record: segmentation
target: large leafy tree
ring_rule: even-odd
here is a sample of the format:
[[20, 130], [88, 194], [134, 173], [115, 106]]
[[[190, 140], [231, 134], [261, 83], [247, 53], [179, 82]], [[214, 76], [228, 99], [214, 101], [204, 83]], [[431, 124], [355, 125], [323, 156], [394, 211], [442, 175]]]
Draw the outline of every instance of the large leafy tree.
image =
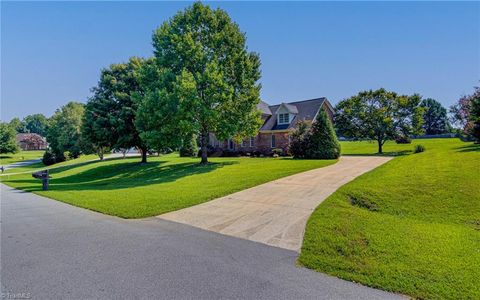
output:
[[134, 147], [140, 150], [142, 154], [142, 162], [146, 164], [147, 160], [148, 145], [141, 138], [138, 130], [135, 125], [135, 121], [138, 107], [138, 103], [135, 99], [143, 95], [139, 80], [139, 71], [145, 60], [133, 56], [127, 63], [113, 64], [108, 68], [102, 70], [98, 85], [93, 89], [94, 95], [88, 102], [87, 107], [87, 113], [84, 120], [84, 137], [87, 143], [97, 150], [111, 147], [117, 149], [126, 149]]
[[[157, 67], [169, 80], [173, 80], [171, 91], [175, 99], [181, 118], [177, 125], [183, 133], [198, 134], [200, 142], [202, 163], [207, 163], [207, 150], [209, 133], [213, 133], [220, 139], [231, 137], [240, 138], [253, 135], [260, 125], [260, 118], [256, 106], [259, 102], [260, 59], [256, 53], [247, 50], [245, 34], [241, 32], [237, 24], [233, 22], [225, 11], [219, 9], [213, 10], [200, 2], [196, 2], [184, 11], [177, 14], [167, 22], [163, 23], [155, 32], [153, 36], [153, 44]], [[159, 84], [159, 88], [164, 90], [164, 94], [169, 93], [164, 84]]]
[[28, 132], [38, 134], [42, 136], [45, 136], [47, 131], [48, 121], [46, 117], [42, 114], [31, 114], [33, 115], [29, 115], [23, 119], [23, 122]]
[[428, 99], [423, 99], [419, 105], [425, 109], [423, 117], [424, 121], [423, 128], [426, 134], [431, 135], [447, 133], [450, 129], [450, 125], [448, 120], [447, 111], [441, 104], [442, 103], [430, 98], [426, 98]]
[[135, 94], [134, 97], [138, 106], [135, 123], [137, 129], [140, 133], [140, 137], [147, 144], [149, 148], [158, 151], [159, 153], [168, 148], [176, 148], [180, 146], [183, 140], [188, 140], [186, 135], [184, 134], [185, 130], [181, 128], [179, 106], [179, 102], [174, 91], [175, 77], [167, 68], [158, 68], [154, 57], [144, 61], [138, 77], [141, 87], [141, 92]]
[[418, 134], [422, 132], [423, 114], [423, 109], [419, 105], [421, 97], [418, 95], [407, 96], [387, 91], [383, 89], [359, 92], [359, 94], [342, 101], [336, 106], [335, 125], [339, 134], [347, 137], [363, 139], [371, 139], [377, 141], [378, 145], [378, 153], [383, 153], [383, 145], [387, 140], [411, 134]]
[[21, 121], [18, 117], [14, 117], [9, 123], [9, 126], [13, 128], [16, 132], [17, 133], [27, 133], [29, 132], [26, 126], [25, 122]]
[[87, 153], [96, 153], [102, 161], [104, 157], [104, 154], [110, 150], [116, 141], [115, 133], [112, 127], [112, 118], [115, 117], [111, 115], [111, 104], [109, 100], [97, 94], [89, 99], [85, 107], [85, 111], [82, 122], [81, 133], [81, 140], [82, 152]]
[[73, 158], [80, 156], [81, 151], [81, 141], [80, 136], [82, 120], [84, 112], [84, 104], [72, 101], [58, 109], [56, 111], [50, 120], [50, 125], [47, 132], [47, 141], [51, 150], [56, 158], [57, 162], [65, 159], [64, 154], [67, 150]]
[[16, 141], [16, 130], [9, 124], [3, 122], [1, 123], [0, 124], [0, 154], [9, 153], [15, 153], [19, 151], [19, 148]]

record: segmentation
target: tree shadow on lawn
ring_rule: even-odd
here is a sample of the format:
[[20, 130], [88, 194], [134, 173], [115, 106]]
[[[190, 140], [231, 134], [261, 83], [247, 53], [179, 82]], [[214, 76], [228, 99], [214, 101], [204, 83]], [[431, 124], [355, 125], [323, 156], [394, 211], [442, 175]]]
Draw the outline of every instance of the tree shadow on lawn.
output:
[[480, 143], [478, 144], [474, 143], [466, 146], [462, 146], [455, 149], [458, 149], [458, 152], [480, 152]]
[[[228, 165], [239, 163], [232, 161], [210, 163], [207, 165], [200, 165], [197, 161], [161, 166], [167, 162], [163, 161], [158, 161], [145, 164], [140, 164], [137, 162], [127, 162], [123, 164], [116, 164], [96, 167], [76, 174], [55, 179], [54, 173], [50, 181], [49, 190], [56, 191], [106, 190], [113, 190], [134, 187], [145, 186], [162, 183], [173, 182], [177, 180], [188, 176], [202, 174], [210, 172]], [[21, 189], [32, 192], [41, 190], [41, 183], [35, 179], [21, 180], [10, 180], [10, 182], [21, 183], [31, 183], [38, 182], [38, 184], [22, 187]]]

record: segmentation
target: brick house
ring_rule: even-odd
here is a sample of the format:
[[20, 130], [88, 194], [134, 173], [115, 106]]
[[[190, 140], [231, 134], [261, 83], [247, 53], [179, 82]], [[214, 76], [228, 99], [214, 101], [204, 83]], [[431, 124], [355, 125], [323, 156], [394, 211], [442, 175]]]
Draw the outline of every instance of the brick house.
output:
[[271, 153], [273, 149], [277, 148], [281, 149], [286, 153], [288, 152], [289, 142], [289, 135], [294, 129], [298, 121], [303, 120], [311, 123], [316, 117], [320, 109], [324, 109], [331, 120], [333, 121], [334, 108], [326, 98], [316, 98], [316, 99], [270, 105], [262, 101], [258, 104], [258, 108], [262, 113], [261, 117], [264, 122], [257, 135], [248, 139], [244, 140], [240, 143], [236, 143], [231, 139], [223, 141], [218, 141], [213, 134], [210, 137], [210, 145], [217, 149], [227, 150], [249, 153], [258, 152], [266, 155]]
[[35, 133], [20, 133], [16, 135], [16, 139], [17, 143], [21, 149], [25, 151], [32, 150], [44, 150], [48, 147], [48, 143], [47, 143], [45, 138]]

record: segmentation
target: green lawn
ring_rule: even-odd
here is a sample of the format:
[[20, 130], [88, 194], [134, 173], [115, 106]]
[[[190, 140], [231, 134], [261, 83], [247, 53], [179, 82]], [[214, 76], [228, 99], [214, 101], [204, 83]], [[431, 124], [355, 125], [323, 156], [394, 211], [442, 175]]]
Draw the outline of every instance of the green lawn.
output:
[[108, 214], [128, 218], [139, 218], [152, 216], [198, 204], [222, 196], [285, 176], [308, 170], [333, 164], [336, 160], [294, 160], [290, 158], [210, 158], [211, 164], [205, 166], [199, 165], [199, 158], [181, 158], [176, 154], [159, 157], [149, 157], [149, 163], [145, 165], [139, 164], [139, 158], [113, 159], [104, 161], [88, 162], [81, 165], [61, 167], [50, 171], [52, 177], [49, 191], [41, 191], [41, 181], [32, 178], [30, 174], [12, 175], [1, 177], [3, 182], [13, 187], [29, 191], [78, 206]]
[[38, 159], [42, 158], [45, 151], [44, 150], [41, 150], [37, 151], [21, 151], [17, 153], [13, 154], [1, 154], [0, 157], [0, 165], [7, 165], [12, 163], [19, 162], [26, 160], [29, 160]]
[[[306, 267], [371, 286], [424, 299], [480, 299], [480, 145], [462, 142], [457, 139], [415, 140], [427, 147], [425, 152], [418, 154], [401, 151], [413, 149], [413, 145], [397, 145], [389, 142], [385, 147], [385, 152], [409, 154], [401, 156], [343, 186], [316, 209], [308, 222], [299, 262]], [[376, 144], [364, 142], [343, 142], [342, 147], [345, 152], [351, 154], [369, 154], [375, 152]]]

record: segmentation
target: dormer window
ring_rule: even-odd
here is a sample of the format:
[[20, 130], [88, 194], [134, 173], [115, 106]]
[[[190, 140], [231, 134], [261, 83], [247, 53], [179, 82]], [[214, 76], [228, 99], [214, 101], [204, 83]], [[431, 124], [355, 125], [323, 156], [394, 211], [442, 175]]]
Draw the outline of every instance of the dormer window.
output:
[[289, 119], [289, 113], [281, 113], [279, 114], [278, 115], [278, 124], [289, 124], [290, 120]]

